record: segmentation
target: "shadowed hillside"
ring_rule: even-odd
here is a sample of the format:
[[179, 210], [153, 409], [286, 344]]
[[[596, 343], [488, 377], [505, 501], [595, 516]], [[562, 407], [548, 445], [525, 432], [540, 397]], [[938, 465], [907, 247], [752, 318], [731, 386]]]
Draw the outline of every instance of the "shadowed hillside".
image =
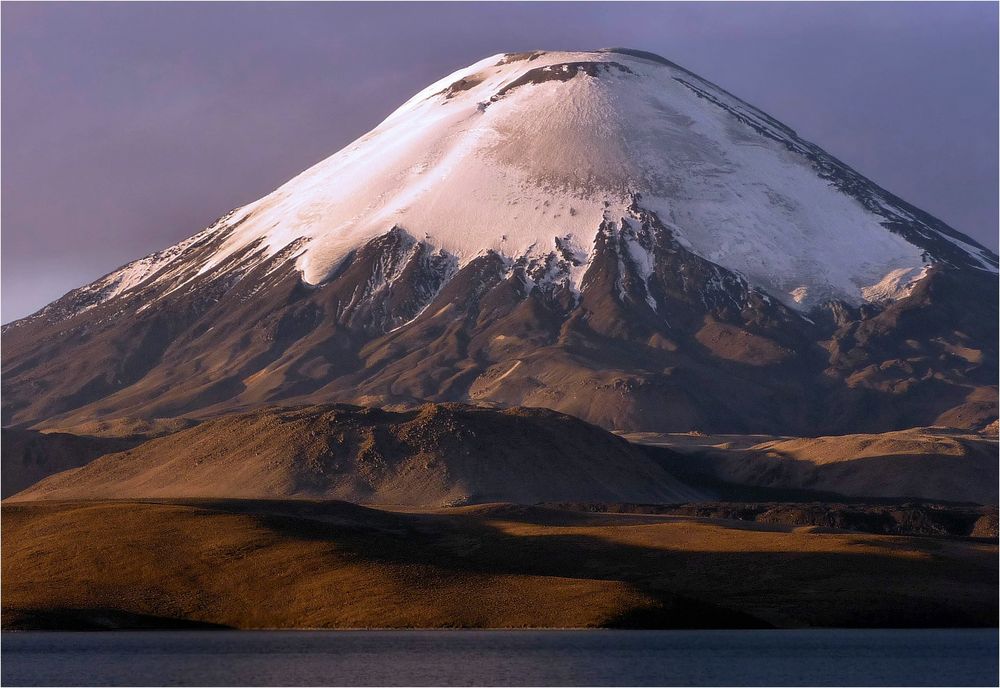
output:
[[143, 442], [140, 438], [97, 437], [58, 432], [44, 433], [34, 430], [11, 428], [2, 428], [2, 468], [0, 497], [6, 498], [55, 473], [79, 467], [102, 455], [127, 449]]

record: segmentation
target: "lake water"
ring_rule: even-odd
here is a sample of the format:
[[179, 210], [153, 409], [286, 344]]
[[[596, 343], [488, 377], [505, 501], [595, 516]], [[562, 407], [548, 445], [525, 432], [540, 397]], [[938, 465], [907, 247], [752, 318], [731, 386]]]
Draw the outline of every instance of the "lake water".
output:
[[998, 685], [998, 634], [996, 630], [967, 630], [652, 631], [272, 631], [250, 632], [206, 631], [164, 631], [77, 633], [46, 632], [2, 633], [2, 685], [484, 685], [914, 685]]

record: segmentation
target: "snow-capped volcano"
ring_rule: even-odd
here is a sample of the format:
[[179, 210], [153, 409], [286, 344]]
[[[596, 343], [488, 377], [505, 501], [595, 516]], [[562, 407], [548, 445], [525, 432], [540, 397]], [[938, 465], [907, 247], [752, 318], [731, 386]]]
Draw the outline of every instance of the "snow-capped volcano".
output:
[[[785, 127], [713, 85], [657, 57], [627, 50], [579, 53], [547, 52], [491, 56], [439, 80], [411, 98], [371, 132], [254, 203], [239, 208], [213, 231], [237, 227], [223, 245], [200, 265], [202, 273], [251, 245], [260, 246], [259, 260], [291, 247], [306, 284], [326, 282], [349, 253], [396, 225], [455, 259], [460, 267], [489, 250], [514, 259], [547, 255], [567, 246], [583, 260], [567, 277], [577, 288], [602, 220], [620, 220], [637, 197], [641, 206], [656, 213], [678, 242], [704, 258], [747, 277], [751, 283], [794, 308], [805, 309], [831, 298], [854, 304], [898, 296], [931, 262], [955, 260], [953, 250], [934, 251], [941, 238], [962, 249], [957, 260], [995, 270], [992, 255], [945, 228], [930, 226], [878, 188], [852, 189], [831, 173], [847, 172]], [[121, 281], [122, 290], [181, 257], [181, 253], [127, 266]], [[910, 231], [887, 231], [886, 224], [914, 225]]]
[[[885, 191], [771, 118], [709, 82], [658, 56], [633, 50], [611, 49], [593, 52], [538, 52], [493, 55], [446, 77], [417, 93], [369, 133], [257, 201], [236, 209], [191, 239], [126, 266], [6, 329], [8, 337], [53, 327], [64, 333], [85, 320], [90, 336], [183, 307], [183, 325], [173, 316], [164, 344], [126, 373], [109, 371], [100, 382], [84, 380], [50, 411], [65, 412], [112, 395], [106, 409], [148, 404], [163, 412], [155, 396], [174, 392], [164, 361], [194, 365], [200, 384], [170, 411], [311, 395], [381, 399], [433, 398], [545, 404], [613, 425], [631, 417], [627, 412], [608, 419], [577, 398], [576, 381], [532, 367], [525, 356], [549, 346], [587, 371], [610, 364], [580, 362], [593, 334], [630, 344], [614, 354], [618, 395], [628, 395], [628, 375], [702, 370], [704, 362], [676, 367], [690, 337], [697, 352], [756, 368], [790, 362], [812, 369], [820, 364], [800, 358], [826, 355], [795, 350], [804, 341], [828, 341], [834, 331], [814, 332], [825, 318], [840, 327], [860, 316], [859, 305], [880, 310], [913, 296], [917, 285], [937, 270], [995, 287], [996, 255]], [[238, 366], [211, 352], [241, 328], [205, 318], [210, 311], [238, 291], [241, 304], [257, 304], [243, 315], [242, 349], [256, 328], [273, 328], [269, 344]], [[440, 349], [446, 335], [464, 341], [421, 382], [402, 382], [404, 368], [373, 381], [374, 369], [427, 347]], [[483, 301], [498, 300], [501, 283], [514, 291], [484, 314]], [[348, 367], [332, 360], [346, 351], [356, 357]], [[630, 349], [639, 339], [653, 354]], [[145, 383], [160, 373], [155, 394]], [[530, 302], [535, 309], [508, 320]], [[470, 346], [489, 329], [492, 339]]]

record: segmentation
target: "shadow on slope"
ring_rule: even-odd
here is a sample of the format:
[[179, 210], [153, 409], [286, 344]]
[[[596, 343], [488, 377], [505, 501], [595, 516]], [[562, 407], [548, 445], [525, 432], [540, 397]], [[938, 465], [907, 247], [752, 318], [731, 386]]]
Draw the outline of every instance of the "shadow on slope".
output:
[[423, 513], [393, 513], [337, 503], [295, 501], [200, 500], [196, 502], [10, 503], [3, 507], [4, 622], [9, 611], [112, 608], [124, 612], [242, 627], [540, 627], [611, 626], [685, 628], [788, 626], [989, 626], [997, 623], [996, 547], [982, 543], [810, 532], [781, 525], [729, 524], [676, 517], [564, 514], [552, 509], [492, 506]]

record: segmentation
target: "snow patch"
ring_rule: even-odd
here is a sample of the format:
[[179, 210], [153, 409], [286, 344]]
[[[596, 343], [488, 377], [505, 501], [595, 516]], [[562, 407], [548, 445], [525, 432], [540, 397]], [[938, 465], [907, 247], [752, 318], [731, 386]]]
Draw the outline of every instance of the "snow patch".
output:
[[917, 283], [926, 276], [928, 268], [925, 266], [921, 268], [901, 268], [890, 271], [878, 282], [861, 288], [862, 295], [867, 302], [882, 302], [901, 299], [909, 294]]

